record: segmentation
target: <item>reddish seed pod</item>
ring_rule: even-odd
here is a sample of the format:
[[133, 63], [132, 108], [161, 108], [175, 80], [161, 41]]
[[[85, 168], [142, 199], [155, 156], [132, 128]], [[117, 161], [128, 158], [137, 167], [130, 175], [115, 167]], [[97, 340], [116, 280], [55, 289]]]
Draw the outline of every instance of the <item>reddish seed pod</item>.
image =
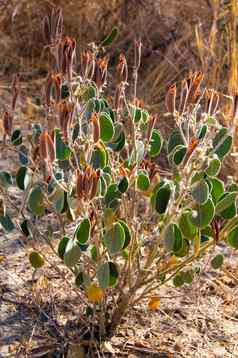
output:
[[47, 157], [50, 161], [52, 164], [54, 161], [56, 156], [55, 153], [55, 148], [54, 143], [52, 139], [48, 133], [47, 131], [45, 135], [47, 150]]
[[78, 199], [82, 199], [83, 195], [83, 176], [82, 172], [78, 169], [76, 171], [76, 191], [77, 197]]
[[39, 151], [41, 160], [46, 160], [47, 158], [47, 141], [46, 136], [47, 138], [47, 132], [45, 131], [41, 133], [39, 140]]
[[93, 139], [94, 143], [97, 143], [99, 141], [100, 137], [100, 128], [98, 116], [94, 113], [91, 118], [93, 129]]
[[9, 136], [10, 138], [12, 131], [13, 123], [13, 119], [12, 115], [8, 112], [6, 112], [8, 111], [4, 112], [2, 122], [3, 120], [3, 126], [4, 134]]
[[177, 89], [176, 84], [174, 84], [169, 87], [165, 100], [166, 106], [168, 112], [173, 114], [174, 112], [175, 114], [176, 106], [176, 97]]

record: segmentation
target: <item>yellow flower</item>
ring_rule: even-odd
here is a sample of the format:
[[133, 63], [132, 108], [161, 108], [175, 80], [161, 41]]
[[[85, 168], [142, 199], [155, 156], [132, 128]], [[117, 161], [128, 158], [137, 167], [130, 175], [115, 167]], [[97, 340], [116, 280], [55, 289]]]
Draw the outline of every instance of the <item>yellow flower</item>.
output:
[[160, 306], [160, 298], [158, 296], [154, 296], [152, 297], [151, 297], [149, 302], [148, 304], [148, 308], [152, 311], [153, 311], [157, 310]]
[[87, 296], [89, 301], [93, 303], [97, 303], [101, 301], [104, 295], [104, 293], [102, 289], [95, 284], [91, 284], [87, 289]]

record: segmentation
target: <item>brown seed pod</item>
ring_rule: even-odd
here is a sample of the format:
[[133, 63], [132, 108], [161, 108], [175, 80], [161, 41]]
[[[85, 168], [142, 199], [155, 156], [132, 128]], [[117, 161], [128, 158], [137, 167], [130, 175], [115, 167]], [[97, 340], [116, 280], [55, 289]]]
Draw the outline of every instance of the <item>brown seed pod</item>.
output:
[[93, 199], [96, 195], [97, 194], [98, 182], [100, 178], [100, 170], [97, 170], [95, 173], [95, 170], [92, 176], [92, 184], [90, 196], [90, 199]]
[[47, 150], [47, 157], [50, 161], [52, 164], [54, 161], [56, 156], [55, 153], [55, 148], [54, 143], [51, 137], [48, 133], [47, 131], [45, 135]]
[[98, 117], [96, 113], [94, 113], [91, 118], [93, 129], [93, 139], [94, 143], [97, 143], [99, 141], [100, 137], [100, 128], [99, 121]]
[[176, 84], [174, 84], [170, 86], [167, 92], [166, 98], [165, 99], [166, 107], [168, 112], [173, 114], [174, 112], [175, 114], [176, 106], [176, 97], [177, 89]]
[[78, 169], [76, 171], [76, 191], [77, 197], [78, 199], [82, 199], [83, 195], [83, 176], [82, 172]]
[[39, 151], [41, 160], [47, 160], [47, 155], [48, 157], [47, 150], [47, 132], [45, 131], [43, 132], [42, 132], [39, 138]]
[[13, 123], [13, 119], [12, 115], [8, 112], [6, 112], [8, 111], [4, 112], [2, 122], [3, 120], [3, 126], [4, 134], [9, 136], [10, 138], [12, 131]]

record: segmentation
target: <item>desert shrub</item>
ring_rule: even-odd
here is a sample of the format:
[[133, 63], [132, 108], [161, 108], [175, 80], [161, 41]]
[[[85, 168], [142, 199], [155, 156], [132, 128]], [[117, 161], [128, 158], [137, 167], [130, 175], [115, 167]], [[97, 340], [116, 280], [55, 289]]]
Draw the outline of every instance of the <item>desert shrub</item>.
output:
[[[174, 129], [167, 138], [163, 138], [157, 127], [159, 116], [150, 114], [137, 98], [137, 77], [141, 56], [141, 42], [134, 42], [133, 83], [129, 87], [127, 62], [124, 54], [120, 55], [115, 76], [117, 84], [115, 90], [110, 89], [108, 94], [108, 59], [104, 54], [105, 47], [110, 46], [119, 31], [115, 26], [99, 45], [91, 44], [87, 50], [81, 54], [80, 73], [74, 73], [76, 42], [73, 38], [62, 36], [62, 11], [55, 8], [44, 18], [44, 33], [52, 58], [52, 68], [45, 81], [44, 96], [45, 116], [39, 124], [34, 124], [29, 134], [14, 126], [14, 113], [20, 88], [20, 76], [15, 77], [12, 86], [12, 99], [11, 108], [3, 114], [2, 122], [4, 131], [3, 144], [4, 152], [12, 151], [18, 155], [18, 171], [10, 173], [7, 168], [0, 172], [1, 205], [0, 210], [0, 221], [6, 232], [17, 230], [29, 240], [33, 248], [28, 259], [35, 271], [47, 264], [61, 272], [67, 268], [72, 278], [72, 289], [76, 287], [81, 298], [80, 305], [86, 317], [92, 317], [101, 337], [113, 334], [125, 313], [142, 300], [147, 300], [149, 309], [154, 310], [159, 306], [159, 296], [155, 296], [160, 286], [172, 280], [175, 287], [189, 285], [199, 273], [197, 264], [210, 249], [214, 251], [211, 262], [212, 268], [217, 269], [223, 264], [223, 253], [215, 253], [215, 247], [224, 241], [234, 249], [238, 248], [238, 221], [236, 205], [238, 186], [230, 179], [224, 183], [219, 177], [222, 162], [232, 147], [233, 128], [223, 127], [216, 119], [219, 108], [219, 95], [215, 90], [203, 88], [203, 72], [191, 72], [181, 83], [170, 86], [166, 95], [166, 116], [174, 120]], [[19, 207], [10, 197], [9, 188], [17, 185], [21, 199]], [[47, 244], [47, 250], [36, 251], [33, 245], [37, 242]], [[235, 95], [233, 117], [237, 111], [237, 99]], [[56, 262], [48, 258], [48, 250], [55, 256]], [[49, 224], [45, 227], [46, 217]]]

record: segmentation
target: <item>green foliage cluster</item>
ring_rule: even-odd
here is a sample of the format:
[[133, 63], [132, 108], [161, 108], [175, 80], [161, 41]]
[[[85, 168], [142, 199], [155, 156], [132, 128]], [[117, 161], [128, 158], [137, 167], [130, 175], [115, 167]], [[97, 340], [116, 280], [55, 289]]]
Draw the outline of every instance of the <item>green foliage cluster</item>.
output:
[[[118, 84], [115, 91], [108, 86], [108, 58], [103, 54], [118, 33], [115, 27], [102, 43], [81, 54], [80, 74], [73, 72], [76, 43], [74, 39], [61, 37], [61, 12], [55, 9], [45, 18], [44, 26], [45, 35], [55, 61], [55, 66], [47, 77], [44, 92], [45, 119], [41, 123], [33, 125], [31, 132], [25, 135], [20, 128], [14, 128], [13, 116], [20, 85], [19, 78], [15, 78], [12, 88], [13, 98], [12, 109], [3, 115], [4, 139], [4, 150], [18, 153], [19, 168], [16, 172], [0, 171], [1, 204], [0, 209], [0, 221], [6, 233], [17, 230], [31, 242], [46, 243], [59, 261], [51, 264], [68, 268], [85, 304], [85, 314], [94, 314], [102, 334], [112, 334], [127, 310], [141, 300], [150, 298], [151, 294], [163, 284], [172, 279], [175, 287], [191, 284], [200, 272], [197, 263], [209, 249], [223, 241], [234, 249], [238, 249], [238, 220], [236, 202], [238, 186], [231, 180], [224, 183], [219, 177], [222, 162], [232, 147], [232, 129], [221, 126], [216, 118], [219, 108], [219, 95], [213, 90], [201, 90], [203, 77], [200, 72], [191, 74], [181, 83], [179, 98], [176, 84], [170, 87], [166, 97], [167, 115], [174, 118], [175, 128], [168, 138], [163, 138], [156, 126], [157, 117], [147, 111], [136, 97], [137, 74], [140, 63], [140, 43], [135, 42], [135, 58], [133, 95], [129, 95], [128, 70], [125, 57], [121, 54], [117, 69]], [[22, 199], [16, 218], [10, 215], [9, 188], [16, 186]], [[44, 267], [47, 252], [33, 250], [28, 257], [33, 269]], [[211, 266], [217, 270], [224, 262], [222, 253], [212, 257]], [[160, 156], [167, 157], [168, 168], [160, 167]], [[48, 228], [43, 224], [45, 216], [50, 218]], [[89, 310], [93, 306], [97, 309]]]

